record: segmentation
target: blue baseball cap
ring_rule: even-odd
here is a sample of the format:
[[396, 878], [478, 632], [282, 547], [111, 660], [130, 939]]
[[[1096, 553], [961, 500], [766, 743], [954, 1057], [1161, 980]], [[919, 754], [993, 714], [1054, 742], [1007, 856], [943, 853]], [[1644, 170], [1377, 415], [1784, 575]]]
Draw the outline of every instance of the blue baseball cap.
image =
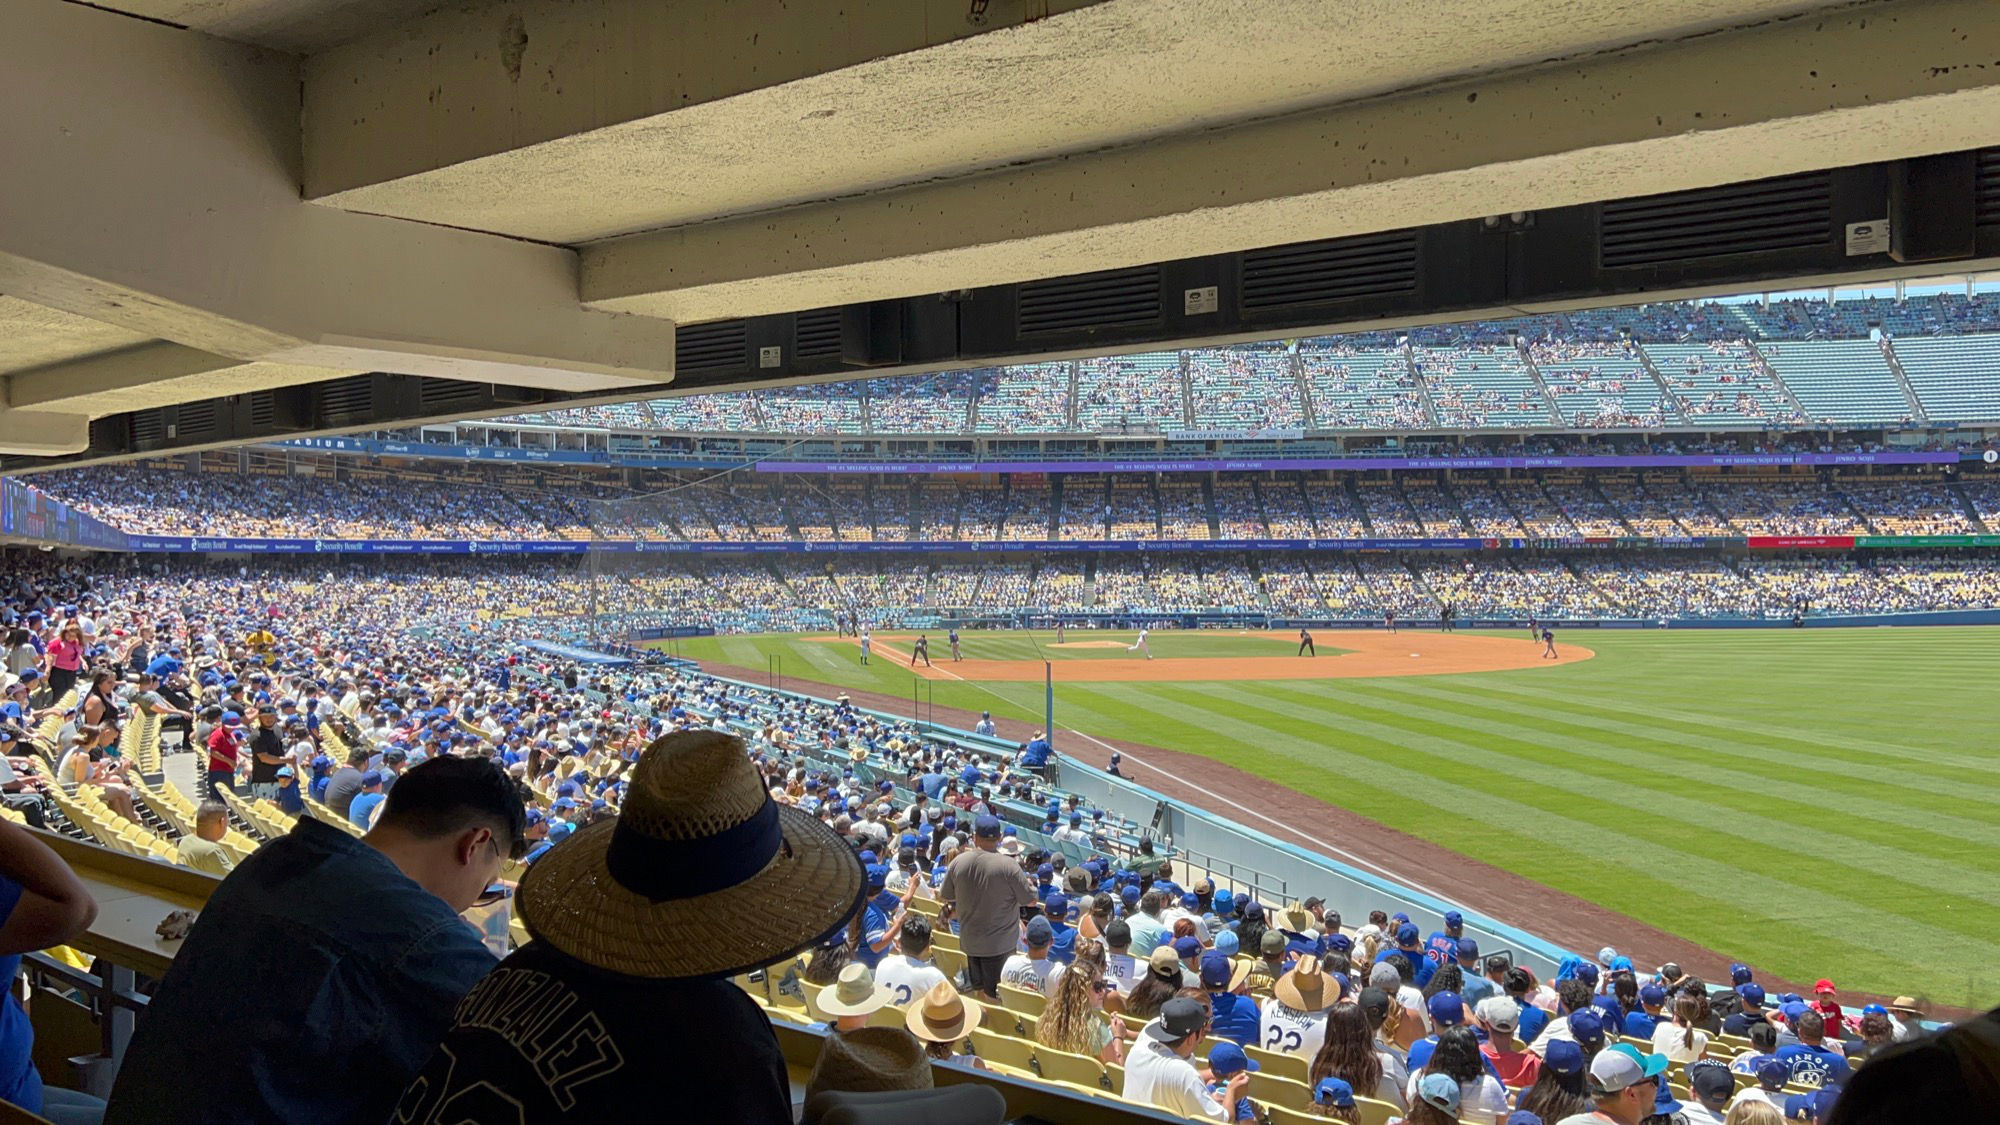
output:
[[1197, 938], [1190, 936], [1175, 939], [1171, 946], [1176, 956], [1183, 960], [1194, 957], [1201, 952], [1201, 945]]
[[1211, 1050], [1208, 1058], [1209, 1068], [1216, 1079], [1225, 1079], [1245, 1070], [1256, 1072], [1261, 1068], [1256, 1061], [1249, 1059], [1239, 1045], [1231, 1041], [1224, 1040]]
[[1200, 903], [1198, 895], [1190, 892], [1182, 895], [1179, 901], [1183, 909], [1192, 910], [1199, 909]]
[[1463, 918], [1461, 913], [1455, 910], [1446, 912], [1443, 916], [1443, 925], [1448, 930], [1455, 930], [1461, 928], [1463, 924]]
[[1058, 920], [1066, 919], [1069, 906], [1069, 900], [1065, 895], [1058, 893], [1050, 896], [1045, 905], [1045, 912], [1050, 918]]
[[1460, 959], [1476, 958], [1480, 955], [1478, 945], [1475, 939], [1468, 937], [1460, 937], [1457, 942], [1456, 952]]
[[1752, 970], [1746, 965], [1741, 963], [1731, 963], [1730, 968], [1732, 983], [1739, 986], [1750, 982], [1753, 978]]
[[1314, 1104], [1351, 1108], [1355, 1106], [1355, 1096], [1351, 1084], [1344, 1080], [1334, 1077], [1325, 1077], [1314, 1088]]
[[885, 888], [888, 869], [885, 865], [877, 863], [866, 865], [866, 874], [868, 889], [872, 891], [877, 891]]
[[1199, 976], [1202, 987], [1211, 991], [1219, 991], [1227, 989], [1231, 976], [1231, 965], [1229, 957], [1221, 952], [1213, 950], [1201, 955]]
[[547, 839], [552, 843], [561, 841], [569, 837], [574, 831], [574, 826], [568, 822], [558, 821], [551, 826]]
[[378, 770], [368, 770], [362, 776], [362, 788], [370, 788], [380, 786], [383, 781], [383, 774]]
[[1839, 1087], [1821, 1089], [1807, 1093], [1791, 1095], [1786, 1098], [1784, 1109], [1785, 1120], [1822, 1121], [1830, 1113], [1839, 1095]]
[[1239, 938], [1235, 932], [1226, 929], [1214, 936], [1213, 950], [1225, 956], [1233, 956], [1240, 951]]
[[1654, 1007], [1663, 1005], [1666, 998], [1666, 991], [1661, 985], [1650, 983], [1641, 987], [1638, 992], [1639, 999], [1643, 1005]]
[[1755, 1075], [1759, 1084], [1769, 1089], [1779, 1089], [1791, 1079], [1791, 1069], [1787, 1062], [1771, 1058], [1758, 1066]]
[[1226, 888], [1216, 890], [1212, 899], [1214, 908], [1218, 914], [1227, 914], [1233, 911], [1235, 904], [1235, 898], [1233, 892]]
[[1589, 1044], [1601, 1042], [1605, 1035], [1602, 1017], [1597, 1011], [1585, 1009], [1572, 1013], [1569, 1017], [1569, 1029], [1579, 1043]]
[[1120, 892], [1121, 900], [1128, 906], [1138, 903], [1142, 896], [1141, 892], [1138, 886], [1134, 884], [1127, 884]]
[[543, 811], [537, 808], [528, 808], [525, 814], [525, 824], [530, 827], [547, 822], [547, 818]]
[[996, 838], [1002, 835], [1002, 826], [998, 818], [991, 815], [982, 815], [975, 820], [973, 828], [975, 837], [986, 838]]
[[1054, 936], [1053, 929], [1047, 918], [1038, 915], [1027, 922], [1025, 933], [1026, 943], [1031, 947], [1039, 948], [1047, 946], [1053, 942]]
[[1583, 1051], [1579, 1044], [1571, 1040], [1549, 1040], [1543, 1048], [1543, 1065], [1561, 1074], [1573, 1074], [1581, 1072], [1585, 1065]]
[[1419, 930], [1413, 923], [1405, 922], [1398, 926], [1395, 936], [1399, 945], [1406, 945], [1416, 942], [1419, 938]]
[[[1762, 986], [1754, 982], [1747, 982], [1738, 986], [1736, 990], [1743, 1003], [1752, 1007], [1760, 1007], [1765, 1003], [1766, 993]], [[1665, 993], [1661, 989], [1663, 1000]]]
[[1391, 921], [1400, 924], [1412, 921], [1406, 913], [1398, 912], [1391, 915]]
[[1458, 1026], [1464, 1022], [1463, 1001], [1459, 993], [1447, 991], [1435, 994], [1428, 1000], [1428, 1009], [1433, 1022], [1443, 1027]]
[[1888, 1010], [1886, 1006], [1878, 1003], [1872, 1003], [1865, 1005], [1862, 1009], [1862, 1015], [1873, 1014], [1888, 1015]]
[[1586, 962], [1579, 965], [1576, 971], [1576, 978], [1593, 985], [1599, 980], [1601, 974], [1597, 965]]

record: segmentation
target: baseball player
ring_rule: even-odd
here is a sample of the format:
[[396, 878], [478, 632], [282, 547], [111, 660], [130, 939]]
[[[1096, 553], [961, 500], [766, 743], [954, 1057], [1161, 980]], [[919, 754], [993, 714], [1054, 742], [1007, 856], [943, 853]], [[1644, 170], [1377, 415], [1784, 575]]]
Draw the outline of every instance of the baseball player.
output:
[[1554, 640], [1552, 629], [1544, 625], [1540, 634], [1545, 646], [1544, 658], [1559, 659]]
[[920, 658], [927, 668], [933, 666], [928, 653], [928, 640], [927, 635], [921, 633], [914, 646], [911, 658], [911, 667], [914, 667]]
[[860, 663], [866, 666], [869, 662], [872, 639], [871, 631], [865, 624], [859, 627], [858, 633], [861, 655]]
[[1135, 642], [1129, 647], [1127, 651], [1144, 651], [1148, 660], [1153, 659], [1148, 642], [1149, 629], [1143, 623], [1139, 629]]
[[1065, 629], [1065, 622], [1059, 618], [1056, 624], [1056, 644], [1064, 643]]
[[962, 660], [959, 633], [954, 625], [948, 632], [948, 640], [953, 661], [957, 662]]
[[1309, 653], [1316, 657], [1316, 648], [1312, 634], [1302, 626], [1299, 631], [1300, 642], [1298, 655], [1304, 656]]

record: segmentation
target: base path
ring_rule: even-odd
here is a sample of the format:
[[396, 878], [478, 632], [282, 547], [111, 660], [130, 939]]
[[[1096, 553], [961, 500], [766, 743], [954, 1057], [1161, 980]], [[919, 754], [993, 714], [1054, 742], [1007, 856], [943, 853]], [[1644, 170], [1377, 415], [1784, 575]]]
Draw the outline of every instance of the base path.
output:
[[[1631, 917], [1308, 796], [1270, 780], [1199, 756], [1119, 739], [1100, 739], [1073, 731], [1055, 741], [1070, 757], [1101, 762], [1113, 747], [1124, 754], [1121, 773], [1138, 784], [1403, 885], [1424, 888], [1442, 899], [1587, 955], [1604, 946], [1613, 946], [1647, 972], [1670, 960], [1711, 983], [1728, 981], [1731, 960], [1757, 964], [1754, 950], [1710, 950]], [[787, 677], [779, 687], [831, 699], [846, 694], [854, 705], [897, 716], [909, 711], [910, 699]], [[941, 706], [923, 711], [926, 719], [970, 731], [979, 713]], [[705, 673], [756, 684], [764, 683], [767, 672], [701, 660]], [[996, 718], [998, 736], [1023, 743], [1042, 728], [1036, 723]], [[1758, 979], [1772, 995], [1784, 990], [1809, 995], [1810, 987], [1759, 971]], [[1889, 1003], [1890, 997], [1842, 991], [1841, 1002], [1856, 1011], [1867, 1002]], [[1930, 1018], [1963, 1019], [1980, 1013], [1933, 1003]], [[1358, 639], [1343, 633], [1343, 646]], [[1351, 927], [1365, 918], [1345, 919]]]
[[[1095, 658], [1052, 662], [1056, 683], [1310, 680], [1474, 673], [1548, 667], [1591, 659], [1595, 651], [1581, 646], [1558, 644], [1556, 658], [1546, 657], [1542, 642], [1519, 638], [1406, 631], [1395, 634], [1345, 631], [1324, 635], [1345, 652], [1317, 656], [1219, 657]], [[1044, 662], [967, 659], [933, 667], [918, 664], [913, 671], [923, 678], [999, 682], [1043, 682]], [[914, 633], [874, 634], [873, 649], [903, 664], [909, 664]], [[1047, 646], [1053, 648], [1131, 648], [1129, 641], [1089, 640]], [[810, 638], [822, 643], [859, 646], [858, 638], [829, 636]], [[1296, 645], [1297, 633], [1249, 634]], [[1154, 633], [1154, 638], [1198, 635]]]

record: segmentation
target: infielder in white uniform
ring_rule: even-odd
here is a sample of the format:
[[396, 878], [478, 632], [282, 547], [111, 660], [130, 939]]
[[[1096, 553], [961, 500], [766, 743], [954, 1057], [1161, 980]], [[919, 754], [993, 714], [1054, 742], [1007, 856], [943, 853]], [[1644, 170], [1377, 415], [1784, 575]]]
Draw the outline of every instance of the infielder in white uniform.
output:
[[1139, 630], [1136, 640], [1128, 649], [1128, 651], [1144, 651], [1148, 660], [1153, 659], [1147, 640], [1149, 631], [1147, 627], [1142, 625]]

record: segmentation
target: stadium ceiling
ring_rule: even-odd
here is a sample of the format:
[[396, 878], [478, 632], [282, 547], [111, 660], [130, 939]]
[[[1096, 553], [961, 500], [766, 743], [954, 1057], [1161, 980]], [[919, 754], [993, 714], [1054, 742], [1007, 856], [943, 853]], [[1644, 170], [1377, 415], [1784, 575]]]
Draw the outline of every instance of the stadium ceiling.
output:
[[1978, 0], [892, 0], [857, 6], [770, 0], [470, 0], [418, 14], [403, 0], [0, 0], [0, 466], [9, 470], [689, 390], [945, 368], [1172, 342], [1215, 341], [1566, 307], [1765, 284], [1786, 286], [1991, 269], [2000, 255], [2000, 5]]

